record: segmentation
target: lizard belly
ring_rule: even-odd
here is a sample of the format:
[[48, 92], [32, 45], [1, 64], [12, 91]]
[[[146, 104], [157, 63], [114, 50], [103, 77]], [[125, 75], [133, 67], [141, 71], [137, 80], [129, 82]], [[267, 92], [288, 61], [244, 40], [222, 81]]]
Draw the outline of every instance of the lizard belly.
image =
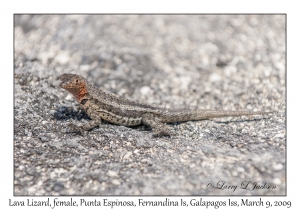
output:
[[135, 126], [141, 124], [141, 122], [142, 118], [140, 117], [135, 118], [131, 117], [121, 116], [105, 110], [99, 110], [96, 112], [100, 115], [101, 119], [102, 119], [111, 123], [120, 125], [129, 126]]

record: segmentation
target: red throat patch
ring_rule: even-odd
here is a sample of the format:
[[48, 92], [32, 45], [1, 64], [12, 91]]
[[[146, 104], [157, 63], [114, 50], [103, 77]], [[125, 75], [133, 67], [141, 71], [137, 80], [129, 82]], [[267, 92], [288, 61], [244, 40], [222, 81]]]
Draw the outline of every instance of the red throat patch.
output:
[[82, 88], [76, 96], [75, 96], [78, 101], [81, 102], [82, 99], [84, 99], [87, 93], [87, 88], [85, 87], [83, 88]]

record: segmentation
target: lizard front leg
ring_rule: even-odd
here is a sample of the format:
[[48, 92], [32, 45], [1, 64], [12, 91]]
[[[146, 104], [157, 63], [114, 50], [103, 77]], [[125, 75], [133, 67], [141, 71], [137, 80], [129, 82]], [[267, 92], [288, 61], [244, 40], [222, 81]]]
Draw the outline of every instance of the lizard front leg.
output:
[[153, 136], [163, 136], [163, 135], [167, 136], [171, 136], [173, 134], [170, 130], [166, 125], [167, 124], [162, 123], [158, 117], [156, 117], [152, 114], [149, 113], [147, 114], [142, 115], [142, 123], [151, 127], [153, 131]]
[[85, 130], [86, 131], [87, 131], [92, 129], [101, 124], [101, 122], [102, 122], [100, 117], [95, 114], [91, 114], [91, 116], [89, 116], [93, 119], [90, 122], [85, 124], [81, 126], [76, 125], [71, 123], [67, 125], [72, 129], [72, 132], [77, 132], [75, 133], [79, 132], [82, 136]]

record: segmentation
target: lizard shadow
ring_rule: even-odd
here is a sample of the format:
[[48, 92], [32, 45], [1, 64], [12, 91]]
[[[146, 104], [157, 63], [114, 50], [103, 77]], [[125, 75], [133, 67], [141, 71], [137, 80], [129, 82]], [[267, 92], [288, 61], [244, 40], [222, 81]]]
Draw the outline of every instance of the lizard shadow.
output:
[[75, 111], [72, 107], [60, 106], [62, 107], [58, 107], [56, 111], [53, 115], [54, 119], [62, 121], [66, 121], [70, 119], [80, 120], [82, 119], [91, 120], [89, 116], [82, 110], [80, 109], [77, 111]]
[[208, 120], [213, 121], [217, 123], [227, 124], [229, 123], [233, 123], [238, 122], [236, 123], [247, 122], [260, 121], [265, 119], [269, 119], [266, 117], [267, 118], [263, 117], [262, 118], [246, 119], [230, 120], [221, 121], [214, 119], [210, 119]]
[[222, 121], [215, 119], [210, 119], [194, 120], [178, 122], [174, 122], [166, 123], [170, 125], [175, 125], [186, 124], [188, 122], [197, 122], [208, 121], [212, 121], [218, 123], [226, 124], [236, 122], [238, 123], [245, 122], [262, 121], [260, 120], [268, 119], [267, 117], [263, 117], [263, 118], [245, 119], [231, 120], [222, 120]]

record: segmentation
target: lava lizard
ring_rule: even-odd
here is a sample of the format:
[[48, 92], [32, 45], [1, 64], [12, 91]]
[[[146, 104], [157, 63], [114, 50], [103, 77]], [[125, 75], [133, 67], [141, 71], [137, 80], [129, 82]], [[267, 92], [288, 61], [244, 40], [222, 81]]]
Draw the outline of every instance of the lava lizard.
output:
[[151, 127], [154, 132], [153, 136], [160, 136], [165, 135], [170, 136], [172, 132], [165, 123], [207, 119], [211, 118], [232, 116], [255, 115], [269, 114], [271, 112], [249, 111], [235, 111], [213, 110], [185, 109], [171, 109], [161, 108], [150, 105], [139, 103], [114, 94], [108, 93], [89, 84], [86, 81], [82, 76], [74, 74], [63, 74], [57, 79], [61, 79], [60, 87], [73, 94], [80, 106], [92, 120], [88, 123], [81, 126], [70, 124], [69, 125], [74, 131], [83, 134], [84, 131], [90, 130], [99, 125], [100, 125], [102, 120], [115, 124], [127, 126], [134, 126], [144, 124]]

